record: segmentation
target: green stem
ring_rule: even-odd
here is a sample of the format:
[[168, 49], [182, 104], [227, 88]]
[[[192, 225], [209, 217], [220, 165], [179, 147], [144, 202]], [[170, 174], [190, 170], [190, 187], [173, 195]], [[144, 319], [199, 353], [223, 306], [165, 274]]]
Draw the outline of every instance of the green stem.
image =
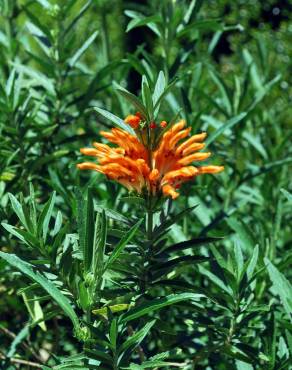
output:
[[89, 307], [86, 311], [86, 322], [89, 324], [91, 324], [91, 307]]
[[228, 335], [225, 343], [227, 344], [225, 345], [230, 345], [232, 341], [234, 334], [236, 330], [236, 320], [240, 313], [240, 305], [239, 307], [240, 302], [238, 297], [236, 300], [236, 306], [231, 319], [230, 324]]
[[[148, 242], [152, 240], [153, 224], [153, 211], [152, 196], [150, 193], [148, 198], [147, 215], [147, 223], [146, 228]], [[148, 143], [149, 147], [148, 152], [149, 159], [150, 171], [152, 171], [153, 167], [152, 155], [152, 151], [151, 142]], [[149, 135], [151, 138], [151, 134], [149, 129]], [[151, 245], [149, 245], [149, 248], [151, 248]]]
[[148, 198], [148, 202], [146, 210], [146, 226], [145, 224], [147, 243], [146, 241], [145, 245], [147, 249], [143, 254], [142, 264], [141, 269], [141, 278], [140, 282], [141, 282], [140, 288], [141, 292], [145, 292], [147, 284], [148, 269], [148, 265], [147, 263], [151, 257], [152, 256], [152, 252], [153, 224], [153, 213], [152, 202], [151, 194]]
[[[147, 211], [147, 237], [148, 241], [150, 241], [152, 240], [153, 224], [153, 211], [150, 207]], [[150, 246], [149, 247], [150, 249]]]

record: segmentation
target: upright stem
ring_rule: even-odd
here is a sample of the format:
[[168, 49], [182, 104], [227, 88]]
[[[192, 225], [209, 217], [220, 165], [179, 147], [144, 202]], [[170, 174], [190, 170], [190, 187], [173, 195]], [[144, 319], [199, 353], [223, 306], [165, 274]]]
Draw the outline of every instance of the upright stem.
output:
[[150, 241], [152, 240], [153, 224], [153, 211], [150, 207], [147, 211], [147, 237], [148, 241]]
[[[148, 242], [152, 240], [153, 224], [153, 211], [152, 196], [150, 193], [148, 198], [147, 213], [147, 223], [146, 228]], [[150, 171], [152, 171], [153, 167], [152, 148], [151, 137], [151, 133], [149, 129], [148, 134], [149, 134], [148, 151], [149, 163]], [[151, 245], [149, 245], [149, 250], [151, 247]]]

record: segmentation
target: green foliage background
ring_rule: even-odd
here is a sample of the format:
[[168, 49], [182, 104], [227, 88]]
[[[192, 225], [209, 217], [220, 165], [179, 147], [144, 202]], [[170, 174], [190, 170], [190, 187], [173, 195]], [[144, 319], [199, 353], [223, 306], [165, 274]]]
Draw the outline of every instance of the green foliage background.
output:
[[[50, 0], [0, 0], [0, 218], [3, 225], [0, 234], [0, 295], [0, 362], [3, 369], [31, 369], [29, 363], [20, 363], [19, 359], [41, 364], [43, 369], [119, 368], [212, 369], [291, 369], [292, 344], [291, 323], [292, 294], [291, 289], [291, 147], [291, 12], [292, 4], [288, 1], [201, 1], [188, 1]], [[171, 206], [171, 216], [187, 211], [169, 221], [169, 211], [163, 207], [163, 215], [155, 214], [155, 225], [169, 230], [166, 239], [156, 243], [158, 258], [144, 270], [137, 245], [145, 243], [142, 223], [136, 223], [144, 217], [140, 204], [126, 198], [125, 190], [101, 176], [76, 170], [76, 164], [80, 161], [79, 148], [100, 140], [99, 131], [113, 125], [92, 108], [100, 107], [122, 118], [136, 109], [116, 91], [118, 83], [139, 97], [142, 75], [146, 76], [153, 90], [160, 70], [169, 82], [177, 79], [163, 102], [159, 118], [169, 121], [179, 113], [196, 132], [208, 131], [213, 163], [225, 165], [225, 172], [217, 176], [205, 176], [182, 187], [181, 196]], [[100, 214], [96, 229], [101, 240], [107, 217], [108, 237], [103, 256], [105, 260], [121, 247], [105, 276], [96, 301], [91, 303], [85, 257], [80, 251], [80, 244], [92, 243], [85, 229], [93, 233], [95, 213]], [[102, 343], [101, 335], [113, 342], [114, 333], [118, 333], [116, 351]], [[94, 325], [90, 329], [101, 341], [94, 344], [88, 342], [87, 323]], [[112, 313], [101, 307], [114, 305], [118, 312]], [[102, 241], [98, 240], [98, 257], [102, 256]], [[13, 254], [34, 266], [22, 265]], [[145, 282], [149, 285], [142, 295], [139, 289]], [[119, 365], [117, 359], [120, 349], [124, 356]], [[144, 312], [145, 300], [151, 306]], [[37, 270], [45, 281], [38, 280]], [[190, 239], [190, 244], [177, 244]], [[224, 237], [216, 241], [210, 237]]]

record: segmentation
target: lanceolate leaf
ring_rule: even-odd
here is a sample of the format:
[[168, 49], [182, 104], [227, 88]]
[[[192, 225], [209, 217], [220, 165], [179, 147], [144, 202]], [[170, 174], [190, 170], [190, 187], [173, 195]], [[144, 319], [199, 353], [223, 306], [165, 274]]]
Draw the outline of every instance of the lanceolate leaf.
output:
[[89, 270], [91, 266], [93, 256], [94, 240], [94, 209], [91, 189], [87, 188], [87, 199], [84, 198], [80, 190], [81, 189], [77, 189], [78, 216], [77, 215], [78, 223], [79, 241], [81, 250], [83, 254], [84, 263], [84, 267], [85, 271]]
[[[64, 31], [64, 35], [66, 35], [77, 23], [83, 16], [89, 8], [92, 3], [92, 0], [90, 0], [85, 3], [85, 4], [80, 10], [79, 12], [72, 21], [69, 25]], [[66, 10], [68, 11], [69, 10], [68, 8], [70, 5], [70, 1], [69, 4], [66, 4], [67, 8]], [[71, 3], [73, 6], [72, 2], [71, 0]]]
[[9, 198], [11, 202], [12, 206], [13, 209], [16, 214], [21, 222], [26, 228], [28, 231], [30, 228], [29, 221], [26, 217], [24, 213], [23, 209], [21, 205], [15, 197], [14, 195], [9, 193]]
[[18, 347], [22, 342], [22, 341], [26, 339], [26, 338], [29, 334], [29, 328], [30, 330], [29, 324], [26, 324], [20, 331], [16, 336], [12, 342], [6, 356], [9, 358], [11, 358], [15, 353], [17, 349], [17, 345]]
[[205, 143], [206, 145], [206, 147], [212, 143], [218, 136], [222, 134], [225, 130], [230, 129], [236, 124], [243, 120], [246, 117], [247, 113], [245, 112], [243, 112], [241, 113], [227, 121], [226, 123], [222, 123], [221, 127], [219, 128], [208, 137]]
[[148, 322], [144, 327], [135, 333], [131, 336], [120, 346], [119, 351], [121, 353], [131, 348], [132, 350], [140, 344], [146, 336], [155, 323], [155, 320], [151, 320], [153, 321]]
[[281, 194], [284, 194], [287, 199], [289, 203], [292, 203], [292, 194], [286, 190], [282, 188], [282, 189], [279, 190], [283, 193]]
[[[97, 216], [95, 234], [94, 245], [92, 265], [92, 271], [95, 277], [97, 276], [100, 278], [103, 270], [104, 258], [105, 254], [105, 250], [107, 235], [107, 220], [105, 212], [104, 211], [99, 215]], [[97, 226], [99, 226], [99, 229], [97, 229]], [[97, 224], [98, 221], [99, 224]]]
[[124, 236], [115, 248], [111, 255], [110, 256], [105, 268], [106, 269], [110, 268], [111, 266], [114, 262], [119, 256], [122, 252], [125, 247], [131, 239], [132, 239], [139, 228], [143, 220], [142, 218], [141, 220], [136, 223]]
[[0, 224], [10, 233], [15, 236], [20, 240], [27, 244], [30, 247], [35, 247], [39, 246], [39, 240], [31, 234], [30, 233], [23, 230], [10, 225], [5, 223]]
[[95, 106], [94, 110], [99, 113], [120, 128], [134, 135], [135, 135], [134, 130], [121, 119], [113, 114], [103, 109], [96, 107]]
[[19, 270], [33, 281], [39, 284], [56, 302], [60, 306], [64, 312], [71, 320], [75, 328], [78, 329], [79, 325], [79, 321], [77, 316], [68, 299], [52, 282], [48, 280], [42, 275], [38, 272], [35, 273], [33, 270], [33, 266], [22, 260], [14, 254], [10, 254], [0, 251], [0, 257], [12, 266]]
[[230, 227], [236, 232], [241, 243], [243, 247], [251, 251], [252, 251], [256, 243], [253, 239], [253, 237], [250, 231], [245, 223], [233, 217], [227, 219], [227, 222]]
[[161, 236], [162, 233], [174, 224], [178, 222], [186, 215], [196, 208], [199, 205], [196, 205], [185, 209], [179, 213], [175, 215], [170, 216], [167, 220], [161, 223], [162, 224], [158, 226], [154, 229], [153, 238], [154, 240]]
[[125, 323], [138, 318], [167, 306], [177, 303], [185, 301], [191, 300], [198, 301], [205, 296], [201, 294], [187, 293], [182, 293], [180, 294], [173, 294], [162, 298], [158, 298], [151, 301], [142, 305], [129, 310], [126, 314], [122, 315], [121, 321]]
[[153, 97], [153, 105], [155, 106], [160, 97], [164, 91], [166, 86], [166, 82], [164, 74], [162, 71], [160, 71], [158, 77], [155, 87]]
[[271, 280], [275, 289], [275, 291], [280, 297], [282, 303], [289, 317], [291, 322], [292, 322], [292, 287], [290, 283], [282, 273], [270, 262], [268, 258], [265, 258], [264, 260]]
[[98, 31], [95, 31], [86, 41], [76, 52], [69, 61], [70, 68], [71, 67], [73, 67], [83, 54], [94, 41], [96, 38], [98, 34]]
[[40, 236], [40, 232], [42, 229], [42, 234], [44, 242], [45, 242], [47, 236], [49, 224], [52, 214], [55, 202], [56, 194], [56, 192], [54, 191], [51, 196], [50, 198], [44, 207], [40, 215], [38, 222], [38, 233]]
[[125, 89], [119, 86], [117, 88], [118, 93], [120, 94], [130, 102], [138, 111], [143, 117], [145, 120], [147, 117], [147, 112], [146, 108], [142, 103], [136, 96]]
[[194, 248], [199, 247], [203, 245], [205, 245], [216, 242], [223, 239], [224, 238], [216, 237], [199, 237], [201, 238], [196, 238], [185, 241], [169, 246], [166, 247], [160, 251], [158, 251], [158, 254], [163, 253], [169, 253], [176, 252], [190, 248]]

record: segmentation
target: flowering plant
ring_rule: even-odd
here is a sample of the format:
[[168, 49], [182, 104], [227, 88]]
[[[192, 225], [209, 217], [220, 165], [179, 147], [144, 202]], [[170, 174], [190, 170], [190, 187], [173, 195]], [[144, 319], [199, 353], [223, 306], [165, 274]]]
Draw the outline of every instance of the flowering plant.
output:
[[291, 362], [291, 285], [289, 281], [291, 200], [288, 165], [292, 161], [288, 130], [290, 93], [289, 84], [288, 4], [280, 8], [271, 2], [179, 0], [144, 1], [100, 0], [0, 0], [0, 9], [0, 368], [4, 370], [141, 370], [145, 369], [222, 370], [288, 370]]

